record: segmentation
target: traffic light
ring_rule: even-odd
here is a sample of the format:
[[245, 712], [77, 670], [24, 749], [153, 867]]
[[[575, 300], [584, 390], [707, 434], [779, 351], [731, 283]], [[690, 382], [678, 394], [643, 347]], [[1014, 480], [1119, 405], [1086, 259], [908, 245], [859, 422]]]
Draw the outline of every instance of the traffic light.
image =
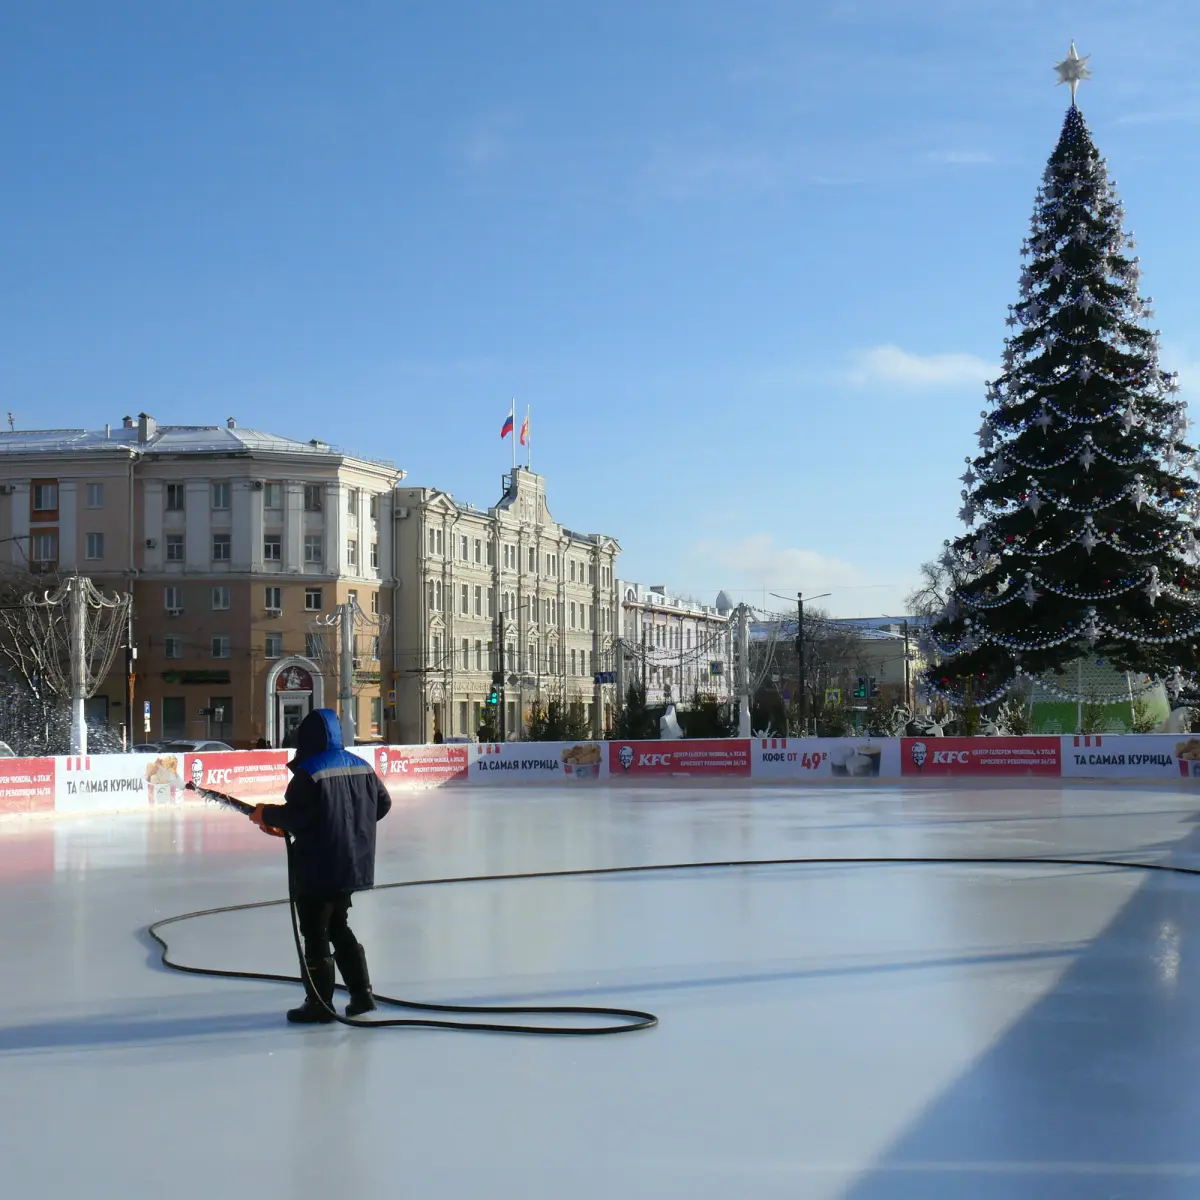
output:
[[499, 671], [494, 671], [492, 675], [492, 685], [486, 702], [488, 706], [497, 707], [500, 702], [499, 693], [503, 678], [503, 673]]
[[859, 675], [856, 679], [856, 684], [853, 694], [855, 698], [865, 699], [867, 696], [867, 677]]
[[868, 698], [876, 698], [878, 694], [875, 677], [868, 677], [867, 684], [867, 694]]

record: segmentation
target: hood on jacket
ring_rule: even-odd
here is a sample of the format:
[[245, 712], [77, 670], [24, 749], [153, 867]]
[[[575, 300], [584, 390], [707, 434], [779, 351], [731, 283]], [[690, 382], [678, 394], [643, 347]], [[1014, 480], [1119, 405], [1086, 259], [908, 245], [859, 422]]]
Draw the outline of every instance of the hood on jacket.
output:
[[343, 736], [338, 715], [331, 709], [324, 708], [311, 711], [303, 720], [297, 728], [297, 740], [293, 764], [298, 764], [328, 750], [339, 750], [343, 748]]

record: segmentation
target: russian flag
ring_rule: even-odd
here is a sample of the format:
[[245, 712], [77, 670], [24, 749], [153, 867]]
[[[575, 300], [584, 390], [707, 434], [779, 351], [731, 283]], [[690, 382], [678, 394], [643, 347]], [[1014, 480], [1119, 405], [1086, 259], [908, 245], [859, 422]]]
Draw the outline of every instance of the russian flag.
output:
[[500, 435], [501, 439], [513, 433], [514, 429], [514, 417], [511, 410], [502, 427]]

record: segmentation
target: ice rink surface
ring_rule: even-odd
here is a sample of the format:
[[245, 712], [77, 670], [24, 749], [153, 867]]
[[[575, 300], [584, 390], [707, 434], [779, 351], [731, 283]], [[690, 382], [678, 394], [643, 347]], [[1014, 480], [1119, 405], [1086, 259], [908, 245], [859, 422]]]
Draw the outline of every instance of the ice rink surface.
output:
[[[169, 974], [141, 932], [150, 921], [190, 910], [278, 897], [286, 891], [283, 848], [228, 810], [190, 808], [121, 816], [0, 820], [0, 1176], [5, 1196], [196, 1200], [233, 1197], [555, 1200], [591, 1198], [1063, 1198], [1200, 1196], [1200, 879], [1127, 870], [1009, 865], [773, 867], [395, 889], [359, 896], [351, 915], [380, 991], [410, 998], [469, 1003], [613, 1004], [656, 1011], [659, 1029], [607, 1038], [563, 1039], [285, 1025], [298, 988]], [[1061, 784], [969, 787], [684, 785], [450, 789], [400, 798], [382, 828], [377, 881], [678, 861], [814, 856], [1094, 856], [1200, 866], [1199, 797], [1192, 787]], [[174, 957], [199, 965], [295, 972], [286, 908], [204, 918], [169, 930]]]

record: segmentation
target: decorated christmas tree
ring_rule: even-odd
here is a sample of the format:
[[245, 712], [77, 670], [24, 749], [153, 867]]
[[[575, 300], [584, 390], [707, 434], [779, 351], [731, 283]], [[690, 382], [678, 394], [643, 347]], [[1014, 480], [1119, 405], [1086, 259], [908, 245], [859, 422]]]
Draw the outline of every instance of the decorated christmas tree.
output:
[[[1133, 236], [1123, 233], [1123, 208], [1074, 98], [1077, 83], [1090, 74], [1073, 47], [1057, 70], [1072, 92], [1071, 106], [1036, 197], [1030, 235], [1023, 244], [1019, 302], [1010, 307], [1001, 376], [986, 386], [990, 409], [982, 413], [978, 455], [967, 459], [960, 517], [969, 531], [946, 545], [943, 562], [955, 581], [946, 610], [932, 628], [929, 642], [941, 661], [927, 672], [927, 685], [957, 707], [986, 704], [1029, 679], [1063, 698], [1113, 703], [1163, 681], [1174, 692], [1195, 668], [1200, 637], [1200, 549], [1194, 532], [1200, 509], [1197, 480], [1184, 473], [1195, 461], [1176, 378], [1159, 367], [1158, 331], [1148, 328], [1152, 300], [1139, 295], [1140, 265]], [[1106, 664], [1119, 686], [1080, 695], [1061, 684], [1081, 662]]]

